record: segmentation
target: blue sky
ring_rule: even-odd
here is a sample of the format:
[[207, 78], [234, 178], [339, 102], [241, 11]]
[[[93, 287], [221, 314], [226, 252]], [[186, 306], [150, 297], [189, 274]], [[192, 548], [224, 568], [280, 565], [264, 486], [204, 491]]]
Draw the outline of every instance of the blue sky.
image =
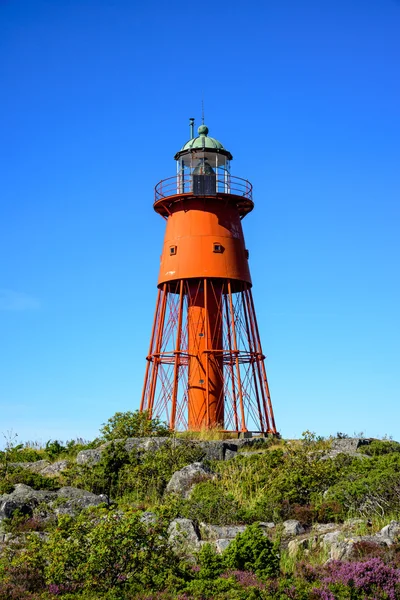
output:
[[253, 182], [256, 210], [243, 221], [254, 287], [254, 294], [278, 429], [286, 437], [300, 436], [306, 428], [325, 436], [339, 431], [400, 439], [399, 328], [400, 1], [392, 0], [294, 0], [205, 3], [111, 0], [0, 0], [0, 256], [0, 432], [15, 431], [21, 440], [94, 438], [101, 424], [116, 411], [138, 409], [156, 294], [156, 280], [165, 222], [152, 211], [153, 187], [161, 179], [174, 175], [174, 154], [189, 138], [188, 119], [193, 116], [200, 122], [202, 95], [209, 132], [233, 153], [232, 173]]

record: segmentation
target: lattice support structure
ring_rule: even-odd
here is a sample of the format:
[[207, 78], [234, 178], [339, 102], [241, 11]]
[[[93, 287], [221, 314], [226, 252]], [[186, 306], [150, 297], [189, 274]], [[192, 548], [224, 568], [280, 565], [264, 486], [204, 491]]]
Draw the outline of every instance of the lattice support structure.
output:
[[275, 434], [276, 430], [263, 355], [250, 286], [244, 283], [240, 291], [232, 292], [231, 281], [212, 280], [205, 278], [194, 281], [184, 280], [164, 284], [158, 295], [144, 384], [141, 408], [169, 423], [170, 428], [176, 430], [197, 429], [219, 425], [222, 430], [241, 432], [249, 431]]

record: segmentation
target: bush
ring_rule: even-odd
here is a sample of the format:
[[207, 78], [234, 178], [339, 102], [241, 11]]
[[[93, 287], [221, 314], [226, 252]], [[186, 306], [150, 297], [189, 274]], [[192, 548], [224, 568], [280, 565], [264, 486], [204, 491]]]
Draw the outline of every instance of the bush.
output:
[[155, 502], [160, 500], [173, 473], [194, 462], [201, 460], [205, 452], [198, 446], [188, 441], [184, 443], [177, 443], [172, 437], [158, 450], [154, 452], [145, 452], [137, 456], [132, 452], [130, 460], [121, 471], [118, 486], [118, 497], [133, 495], [137, 501]]
[[2, 476], [5, 477], [4, 471], [0, 471], [0, 493], [10, 493], [16, 484], [21, 483], [29, 486], [36, 490], [56, 490], [61, 487], [59, 482], [53, 478], [47, 477], [41, 475], [19, 467], [8, 467], [7, 478], [1, 479]]
[[322, 503], [314, 509], [315, 513], [315, 520], [320, 523], [341, 522], [344, 520], [345, 516], [343, 508], [338, 502], [332, 501], [327, 501]]
[[362, 460], [355, 458], [349, 466], [342, 468], [342, 478], [327, 490], [324, 498], [328, 501], [335, 501], [343, 507], [344, 512], [357, 513], [361, 516], [368, 517], [375, 515], [383, 516], [400, 510], [400, 484], [399, 480], [400, 462], [400, 452], [391, 453]]
[[197, 561], [200, 567], [198, 574], [199, 579], [214, 579], [218, 578], [224, 569], [224, 564], [223, 560], [220, 555], [218, 555], [213, 547], [209, 544], [204, 544], [197, 556]]
[[400, 452], [400, 443], [394, 441], [388, 440], [373, 440], [370, 444], [365, 446], [361, 446], [358, 450], [360, 453], [371, 456], [380, 456], [391, 453], [396, 452]]
[[131, 510], [123, 513], [103, 508], [97, 508], [81, 514], [75, 519], [68, 517], [63, 517], [59, 519], [57, 528], [51, 533], [48, 541], [43, 546], [43, 554], [46, 558], [45, 575], [48, 584], [62, 585], [79, 584], [84, 590], [104, 592], [112, 589], [116, 591], [126, 588], [137, 591], [148, 589], [161, 590], [169, 577], [180, 574], [179, 566], [168, 544], [166, 525], [160, 522], [148, 526], [140, 520], [140, 513]]
[[149, 418], [148, 411], [138, 412], [140, 411], [129, 412], [117, 412], [101, 427], [100, 432], [105, 440], [109, 441], [119, 439], [138, 437], [153, 437], [168, 436], [172, 433], [168, 426], [157, 418]]
[[243, 533], [238, 534], [222, 554], [222, 557], [226, 568], [235, 570], [250, 571], [256, 574], [259, 578], [273, 577], [278, 575], [279, 571], [279, 554], [273, 543], [267, 538], [259, 524], [254, 524], [247, 527]]
[[354, 589], [355, 594], [349, 598], [365, 598], [365, 594], [372, 594], [376, 598], [387, 598], [391, 600], [398, 600], [400, 592], [400, 571], [384, 564], [380, 558], [373, 558], [369, 560], [361, 562], [353, 562], [347, 563], [338, 561], [334, 561], [328, 564], [325, 568], [322, 580], [324, 584], [333, 585], [337, 584], [347, 586]]

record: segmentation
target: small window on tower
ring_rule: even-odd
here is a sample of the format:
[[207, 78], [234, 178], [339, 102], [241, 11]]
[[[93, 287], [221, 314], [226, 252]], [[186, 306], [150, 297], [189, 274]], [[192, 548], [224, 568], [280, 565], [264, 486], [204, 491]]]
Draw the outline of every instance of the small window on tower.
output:
[[246, 260], [247, 259], [249, 259], [249, 252], [247, 248], [245, 251]]
[[213, 251], [216, 253], [222, 253], [223, 249], [222, 245], [218, 243], [214, 243], [213, 246]]
[[170, 255], [176, 255], [177, 251], [177, 247], [175, 244], [174, 246], [170, 246]]

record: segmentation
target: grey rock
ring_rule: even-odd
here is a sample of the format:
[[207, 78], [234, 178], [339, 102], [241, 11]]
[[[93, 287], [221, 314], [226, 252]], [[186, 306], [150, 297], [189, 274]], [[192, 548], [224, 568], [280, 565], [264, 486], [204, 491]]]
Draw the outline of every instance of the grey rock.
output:
[[225, 539], [234, 539], [239, 533], [243, 533], [247, 527], [238, 525], [236, 526], [219, 526], [211, 524], [200, 523], [200, 528], [202, 539], [210, 540]]
[[321, 538], [324, 547], [330, 548], [332, 545], [337, 543], [342, 533], [339, 529], [335, 531], [329, 532], [323, 535]]
[[229, 460], [238, 456], [238, 454], [237, 449], [233, 450], [229, 448], [228, 447], [225, 451], [224, 461], [225, 460]]
[[227, 539], [221, 538], [223, 539], [217, 539], [215, 542], [215, 548], [217, 552], [217, 553], [222, 554], [222, 553], [230, 544], [233, 540], [231, 539]]
[[360, 438], [339, 438], [332, 440], [331, 446], [331, 450], [340, 453], [351, 453], [349, 454], [355, 453], [360, 446]]
[[[92, 493], [81, 489], [67, 486], [59, 489], [57, 492], [57, 500], [52, 507], [56, 515], [62, 515], [67, 514], [73, 516], [82, 510], [91, 506], [97, 506], [100, 504], [108, 502], [108, 497], [102, 494], [98, 495]], [[60, 503], [60, 500], [64, 500], [65, 501]]]
[[400, 522], [398, 521], [392, 520], [390, 523], [381, 529], [380, 534], [386, 542], [390, 545], [397, 541], [400, 536]]
[[214, 441], [200, 441], [195, 443], [204, 451], [204, 458], [211, 460], [225, 460], [233, 458], [237, 452], [237, 445], [228, 441], [212, 440]]
[[[251, 440], [236, 440], [220, 441], [222, 440], [203, 441], [191, 440], [190, 443], [200, 448], [203, 452], [203, 458], [211, 460], [228, 460], [236, 456], [238, 448], [240, 442], [251, 442]], [[172, 443], [175, 445], [181, 445], [189, 442], [185, 439], [166, 437], [149, 437], [145, 438], [129, 438], [125, 440], [115, 440], [115, 443], [124, 441], [124, 446], [127, 452], [134, 452], [141, 453], [150, 451], [154, 452], [158, 450], [167, 443]], [[81, 465], [88, 464], [97, 464], [101, 459], [101, 455], [105, 448], [113, 442], [107, 442], [95, 449], [83, 450], [77, 454], [76, 462]]]
[[315, 523], [312, 528], [313, 532], [315, 532], [319, 534], [324, 534], [333, 530], [337, 528], [337, 524], [335, 523]]
[[236, 445], [238, 449], [245, 448], [243, 447], [261, 448], [263, 447], [267, 440], [267, 438], [259, 437], [255, 438], [244, 438], [233, 440], [226, 440], [230, 443]]
[[62, 473], [68, 466], [70, 461], [66, 460], [60, 460], [48, 465], [40, 471], [40, 474], [44, 476], [51, 477], [56, 477]]
[[330, 551], [330, 560], [349, 560], [355, 556], [356, 544], [363, 542], [367, 542], [375, 544], [383, 547], [387, 546], [386, 540], [379, 535], [374, 536], [355, 536], [351, 538], [346, 538], [332, 543]]
[[185, 498], [188, 498], [193, 487], [197, 483], [211, 479], [213, 475], [209, 469], [204, 466], [201, 462], [195, 462], [174, 473], [166, 487], [166, 493], [175, 493]]
[[353, 554], [353, 549], [356, 542], [353, 540], [346, 539], [340, 541], [332, 542], [330, 550], [330, 560], [347, 560], [351, 558]]
[[41, 473], [44, 468], [48, 467], [51, 463], [47, 460], [37, 460], [39, 461], [31, 462], [22, 462], [10, 463], [10, 466], [25, 469], [30, 471], [34, 473]]
[[325, 460], [329, 458], [335, 458], [339, 454], [346, 454], [353, 457], [361, 459], [367, 459], [371, 457], [356, 451], [363, 446], [369, 445], [373, 440], [372, 438], [339, 438], [332, 440], [331, 447], [329, 451], [326, 455], [322, 457], [322, 460]]
[[143, 512], [139, 520], [147, 525], [151, 525], [156, 523], [158, 519], [157, 520], [157, 516], [154, 512], [148, 511], [144, 511], [146, 512]]
[[193, 522], [191, 520], [182, 518], [176, 518], [170, 524], [168, 530], [168, 540], [174, 551], [179, 555], [183, 555], [185, 556], [190, 555], [199, 550], [201, 546], [199, 533]]
[[286, 535], [299, 535], [305, 532], [305, 528], [301, 525], [299, 521], [295, 520], [287, 520], [283, 522], [283, 533]]
[[[141, 452], [156, 451], [169, 442], [171, 442], [171, 437], [148, 437], [146, 438], [128, 438], [125, 442], [125, 448], [127, 452], [137, 451]], [[173, 440], [173, 444], [179, 445], [183, 442], [180, 440]], [[105, 447], [110, 444], [105, 444], [104, 447]], [[118, 442], [123, 440], [115, 440]]]
[[276, 526], [274, 522], [259, 522], [259, 524], [262, 528], [267, 529], [272, 529]]
[[95, 506], [108, 501], [107, 495], [96, 495], [84, 490], [72, 487], [63, 487], [57, 491], [35, 490], [29, 486], [22, 484], [16, 484], [13, 492], [0, 496], [0, 521], [5, 518], [11, 518], [17, 509], [27, 515], [34, 515], [39, 518], [45, 520], [51, 517], [51, 515], [67, 514], [74, 515], [81, 510], [90, 506]]
[[36, 506], [44, 502], [48, 502], [56, 498], [56, 492], [40, 490], [34, 490], [29, 486], [22, 484], [16, 484], [13, 492], [0, 496], [0, 518], [11, 518], [14, 513], [17, 509], [24, 514], [31, 515]]
[[101, 455], [102, 451], [100, 448], [93, 449], [83, 450], [78, 453], [76, 459], [76, 463], [79, 465], [93, 465], [99, 463], [101, 459]]

